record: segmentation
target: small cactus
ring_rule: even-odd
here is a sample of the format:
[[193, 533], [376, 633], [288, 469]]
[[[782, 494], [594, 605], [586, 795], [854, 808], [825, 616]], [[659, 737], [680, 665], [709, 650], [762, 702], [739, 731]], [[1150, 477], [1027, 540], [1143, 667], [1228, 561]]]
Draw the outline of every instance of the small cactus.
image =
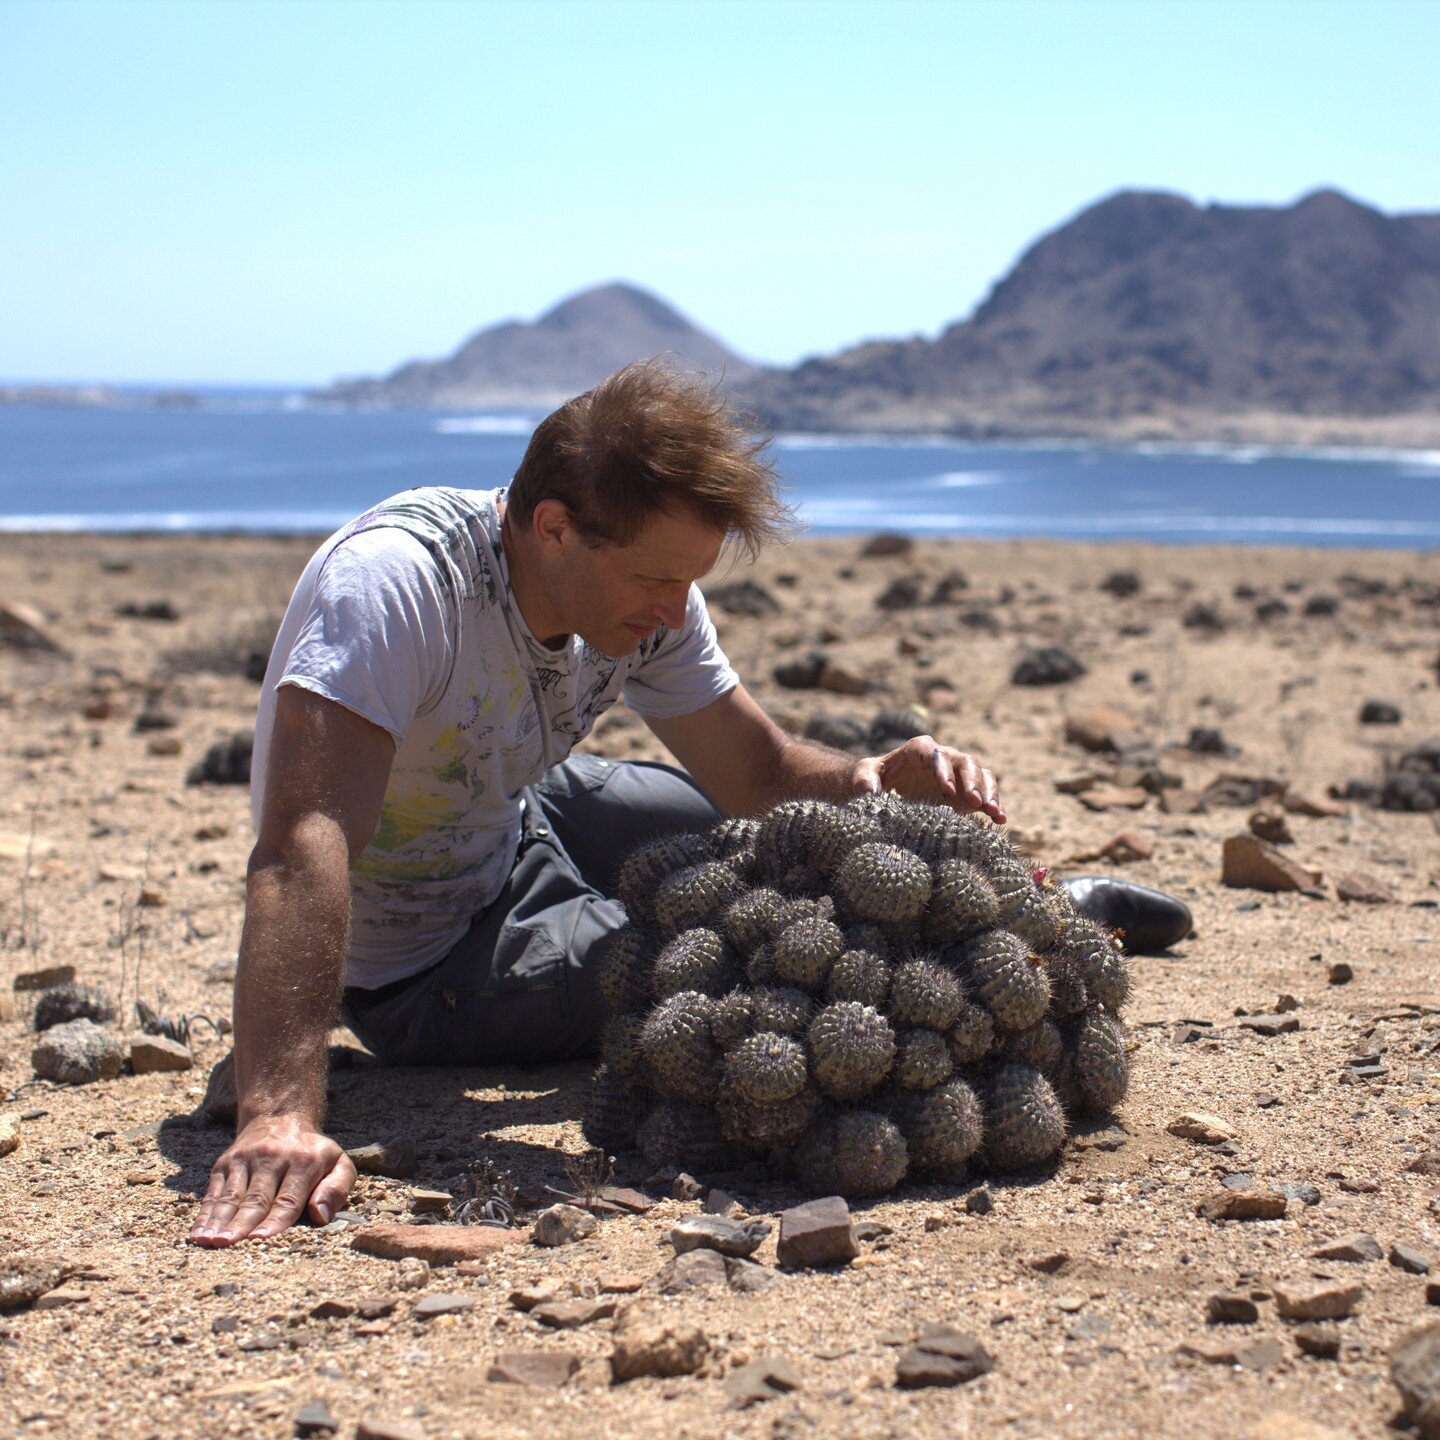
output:
[[795, 1166], [802, 1183], [816, 1191], [834, 1191], [858, 1197], [881, 1194], [895, 1187], [905, 1175], [909, 1159], [903, 1135], [891, 1119], [876, 1112], [854, 1109], [825, 1116], [807, 1131], [796, 1147]]
[[815, 1002], [805, 993], [792, 987], [776, 986], [765, 986], [754, 989], [751, 993], [755, 1029], [770, 1031], [784, 1035], [800, 1034], [808, 1028], [815, 1013]]
[[835, 881], [838, 896], [854, 916], [896, 926], [909, 924], [923, 914], [930, 900], [932, 880], [929, 868], [917, 855], [891, 844], [867, 843], [858, 846], [849, 853], [837, 871]]
[[960, 981], [954, 973], [929, 955], [921, 954], [905, 960], [895, 968], [891, 985], [889, 1012], [897, 1023], [907, 1026], [920, 1026], [942, 1031], [948, 1030], [959, 1016], [964, 1000], [964, 993]]
[[634, 1092], [623, 1079], [602, 1065], [594, 1077], [591, 1099], [582, 1123], [582, 1133], [590, 1144], [608, 1152], [626, 1148], [635, 1144], [641, 1111]]
[[832, 1001], [855, 1001], [883, 1011], [889, 996], [892, 976], [891, 966], [880, 955], [867, 948], [845, 950], [836, 960], [830, 971], [826, 984], [826, 998]]
[[999, 901], [994, 888], [984, 872], [970, 862], [958, 859], [946, 859], [935, 866], [933, 888], [923, 927], [927, 935], [940, 944], [959, 943], [982, 931], [994, 928], [999, 922]]
[[844, 934], [834, 921], [818, 917], [797, 919], [776, 935], [773, 944], [774, 969], [779, 982], [814, 993], [822, 990], [834, 962], [844, 948]]
[[713, 852], [709, 837], [695, 833], [684, 833], [646, 843], [631, 853], [622, 864], [617, 880], [617, 894], [630, 920], [643, 922], [653, 917], [653, 899], [660, 884], [681, 869], [712, 858]]
[[1006, 1063], [995, 1068], [985, 1079], [980, 1092], [984, 1118], [984, 1150], [989, 1167], [1001, 1173], [1029, 1170], [1050, 1162], [1060, 1151], [1066, 1135], [1065, 1113], [1051, 1084], [1032, 1066], [1021, 1063]]
[[793, 1038], [770, 1032], [760, 1032], [746, 1039], [727, 1056], [725, 1063], [725, 1081], [742, 1101], [755, 1105], [775, 1105], [791, 1099], [805, 1087], [807, 1076], [807, 1059], [804, 1046]]
[[663, 1001], [652, 1010], [642, 1026], [639, 1038], [640, 1048], [651, 1070], [656, 1088], [665, 1096], [702, 1105], [713, 1102], [718, 1085], [719, 1071], [719, 1053], [710, 1034], [709, 1019], [713, 1002], [710, 997], [694, 992], [682, 992]]
[[1004, 930], [995, 930], [976, 938], [960, 949], [958, 955], [971, 990], [990, 1012], [998, 1029], [1016, 1031], [1026, 1029], [1043, 1018], [1049, 1004], [1049, 979], [1044, 965], [1019, 938]]
[[784, 913], [786, 901], [776, 890], [766, 887], [758, 887], [743, 892], [726, 907], [719, 921], [720, 930], [737, 950], [746, 957], [751, 956], [759, 945], [773, 938]]
[[46, 989], [37, 1000], [33, 1021], [35, 1032], [41, 1032], [59, 1024], [85, 1018], [101, 1026], [116, 1019], [116, 1006], [106, 993], [96, 988], [72, 983], [67, 983]]
[[922, 1091], [931, 1089], [949, 1079], [954, 1067], [947, 1039], [939, 1031], [924, 1028], [915, 1028], [900, 1032], [892, 1074], [896, 1085], [904, 1089]]
[[667, 1102], [655, 1106], [637, 1125], [636, 1143], [647, 1163], [657, 1168], [693, 1166], [698, 1169], [722, 1168], [729, 1160], [728, 1147], [722, 1135], [715, 1111], [707, 1106]]
[[888, 1021], [875, 1009], [852, 1002], [837, 1002], [822, 1009], [809, 1026], [807, 1035], [812, 1057], [812, 1073], [819, 1090], [834, 1101], [855, 1101], [877, 1088], [888, 1074], [896, 1047], [894, 1031]]
[[952, 1079], [923, 1092], [904, 1095], [896, 1102], [893, 1114], [906, 1140], [912, 1169], [941, 1180], [957, 1180], [963, 1177], [966, 1165], [982, 1144], [984, 1123], [981, 1105], [972, 1087], [961, 1079]]
[[654, 963], [653, 985], [656, 998], [662, 1000], [686, 990], [717, 997], [728, 992], [739, 982], [740, 972], [730, 945], [716, 931], [699, 927], [679, 933], [664, 946]]
[[658, 928], [668, 937], [685, 930], [717, 922], [727, 907], [741, 892], [742, 884], [736, 871], [729, 861], [710, 860], [682, 868], [660, 883], [653, 900], [653, 911]]

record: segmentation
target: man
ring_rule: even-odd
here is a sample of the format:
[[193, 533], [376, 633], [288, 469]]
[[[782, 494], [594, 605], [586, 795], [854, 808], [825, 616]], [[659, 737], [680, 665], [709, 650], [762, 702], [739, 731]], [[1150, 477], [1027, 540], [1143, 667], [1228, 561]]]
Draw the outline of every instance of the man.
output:
[[[882, 756], [859, 759], [791, 739], [759, 707], [726, 661], [696, 585], [733, 541], [753, 555], [789, 525], [772, 469], [716, 393], [651, 364], [633, 364], [562, 407], [539, 425], [508, 491], [413, 490], [375, 508], [327, 541], [303, 572], [275, 642], [257, 720], [252, 803], [257, 826], [235, 989], [236, 1139], [217, 1161], [191, 1237], [204, 1246], [271, 1237], [305, 1215], [323, 1224], [344, 1204], [356, 1170], [323, 1128], [326, 1037], [341, 993], [346, 1020], [383, 1059], [398, 1063], [467, 1064], [552, 1060], [590, 1052], [602, 1018], [589, 959], [596, 942], [624, 920], [613, 891], [619, 861], [635, 843], [804, 795], [838, 800], [881, 788], [1006, 820], [993, 775], [971, 756], [922, 736]], [[617, 764], [569, 752], [622, 693], [683, 767]]]

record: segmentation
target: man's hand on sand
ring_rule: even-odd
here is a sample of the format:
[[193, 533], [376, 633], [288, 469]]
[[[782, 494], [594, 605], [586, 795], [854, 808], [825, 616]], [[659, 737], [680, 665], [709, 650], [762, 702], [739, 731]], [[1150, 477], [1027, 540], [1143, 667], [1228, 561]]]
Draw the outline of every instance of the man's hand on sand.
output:
[[877, 793], [883, 790], [894, 791], [907, 798], [944, 804], [963, 812], [982, 812], [1001, 825], [1007, 820], [999, 801], [995, 776], [973, 756], [941, 744], [928, 735], [910, 739], [884, 756], [862, 758], [855, 766], [853, 782], [856, 793]]
[[306, 1210], [316, 1224], [326, 1224], [344, 1203], [356, 1178], [356, 1168], [336, 1141], [314, 1130], [296, 1116], [261, 1117], [248, 1123], [216, 1163], [190, 1239], [205, 1247], [225, 1247], [244, 1239], [267, 1239], [294, 1224]]

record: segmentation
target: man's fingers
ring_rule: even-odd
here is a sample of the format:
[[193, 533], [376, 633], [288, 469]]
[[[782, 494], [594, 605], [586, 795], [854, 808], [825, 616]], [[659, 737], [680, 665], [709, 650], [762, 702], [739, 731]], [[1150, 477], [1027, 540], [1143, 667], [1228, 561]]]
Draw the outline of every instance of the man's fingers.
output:
[[951, 764], [944, 747], [936, 745], [931, 754], [931, 765], [938, 783], [943, 793], [950, 795], [955, 795], [956, 786]]
[[191, 1232], [191, 1239], [202, 1245], [215, 1244], [244, 1197], [249, 1183], [248, 1168], [243, 1160], [222, 1157], [214, 1168], [197, 1221]]
[[858, 761], [853, 772], [852, 787], [856, 794], [878, 794], [882, 789], [882, 759], [870, 757]]
[[311, 1193], [311, 1179], [305, 1172], [291, 1168], [281, 1182], [267, 1211], [248, 1233], [250, 1238], [258, 1240], [267, 1239], [294, 1224], [302, 1212]]
[[327, 1224], [343, 1206], [356, 1179], [356, 1168], [348, 1156], [342, 1150], [333, 1166], [315, 1187], [311, 1195], [308, 1208], [312, 1220], [320, 1224]]

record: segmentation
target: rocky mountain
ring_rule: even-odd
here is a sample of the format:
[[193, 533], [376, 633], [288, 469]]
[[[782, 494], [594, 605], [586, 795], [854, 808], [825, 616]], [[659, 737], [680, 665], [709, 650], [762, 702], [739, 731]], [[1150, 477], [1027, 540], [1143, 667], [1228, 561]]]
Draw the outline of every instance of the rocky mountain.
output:
[[1202, 206], [1170, 193], [1120, 192], [1035, 242], [972, 315], [936, 337], [873, 342], [760, 375], [742, 395], [769, 426], [802, 430], [944, 431], [981, 436], [1052, 435], [1434, 444], [1440, 436], [1440, 214], [1385, 215], [1332, 190], [1320, 190], [1287, 208]]
[[733, 384], [753, 378], [758, 371], [654, 295], [630, 284], [613, 283], [586, 290], [561, 302], [533, 322], [511, 321], [478, 331], [446, 359], [408, 362], [385, 377], [343, 380], [311, 397], [325, 402], [366, 408], [480, 408], [502, 406], [550, 406], [587, 389], [606, 375], [637, 358], [670, 355], [686, 368]]

